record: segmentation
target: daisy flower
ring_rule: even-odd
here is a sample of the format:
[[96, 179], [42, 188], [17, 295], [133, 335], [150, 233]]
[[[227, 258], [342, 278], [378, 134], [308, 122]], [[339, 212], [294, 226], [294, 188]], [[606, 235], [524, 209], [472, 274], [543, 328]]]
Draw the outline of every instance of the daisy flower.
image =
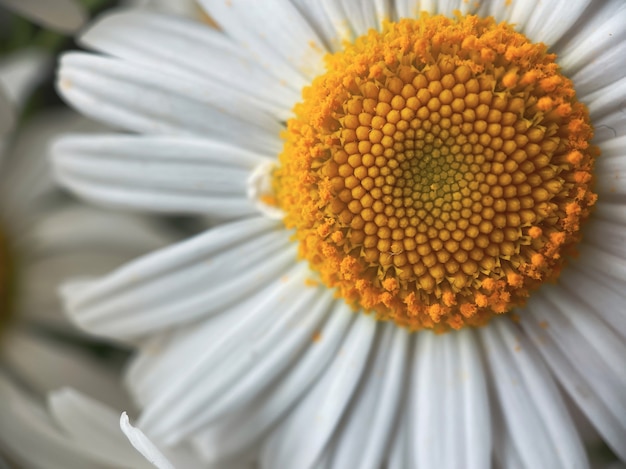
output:
[[206, 233], [143, 257], [96, 281], [67, 283], [63, 290], [69, 312], [80, 328], [137, 345], [138, 352], [125, 378], [143, 412], [137, 426], [165, 445], [193, 444], [208, 464], [255, 461], [263, 468], [588, 467], [587, 453], [572, 416], [580, 412], [614, 453], [626, 460], [625, 273], [624, 145], [626, 141], [625, 100], [626, 5], [619, 1], [336, 1], [201, 1], [218, 28], [183, 19], [133, 11], [108, 14], [85, 31], [79, 42], [97, 53], [70, 52], [61, 58], [57, 89], [75, 109], [130, 133], [65, 137], [54, 143], [53, 156], [57, 180], [81, 196], [98, 204], [156, 213], [208, 215], [216, 224]]

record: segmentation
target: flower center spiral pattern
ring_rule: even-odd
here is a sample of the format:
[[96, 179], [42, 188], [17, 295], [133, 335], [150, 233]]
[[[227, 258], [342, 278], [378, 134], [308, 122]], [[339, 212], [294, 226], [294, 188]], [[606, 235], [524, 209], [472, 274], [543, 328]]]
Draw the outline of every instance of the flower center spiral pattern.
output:
[[419, 19], [385, 23], [380, 33], [372, 30], [341, 51], [327, 56], [326, 71], [303, 91], [303, 101], [295, 106], [295, 117], [288, 122], [283, 153], [272, 177], [277, 205], [284, 210], [286, 227], [295, 229], [301, 254], [325, 283], [353, 306], [412, 330], [430, 328], [440, 332], [484, 324], [492, 317], [524, 303], [530, 292], [558, 275], [566, 255], [580, 238], [580, 228], [596, 198], [590, 189], [593, 163], [598, 151], [588, 144], [593, 135], [586, 108], [576, 101], [572, 83], [564, 77], [544, 44], [534, 44], [510, 26], [474, 16], [441, 17], [424, 15]]

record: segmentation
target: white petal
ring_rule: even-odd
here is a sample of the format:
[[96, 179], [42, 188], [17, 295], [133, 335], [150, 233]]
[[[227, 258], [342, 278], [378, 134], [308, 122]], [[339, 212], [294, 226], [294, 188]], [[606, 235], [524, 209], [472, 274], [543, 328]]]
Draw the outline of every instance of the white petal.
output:
[[210, 0], [200, 0], [200, 3], [211, 17], [222, 27], [227, 35], [233, 37], [241, 47], [249, 48], [262, 66], [279, 79], [284, 80], [299, 91], [323, 70], [324, 46], [319, 37], [292, 3], [286, 0], [267, 0], [262, 3], [233, 0], [227, 3]]
[[68, 311], [77, 324], [95, 333], [119, 339], [126, 339], [216, 313], [266, 284], [296, 261], [295, 244], [290, 245], [288, 232], [277, 228], [275, 223], [261, 218], [254, 218], [220, 226], [203, 234], [139, 259], [97, 281], [68, 284], [63, 291]]
[[[411, 417], [411, 412], [399, 412], [397, 424], [395, 430], [392, 434], [392, 438], [387, 459], [387, 469], [405, 469], [410, 467], [410, 459], [412, 455], [409, 454], [410, 447], [408, 431]], [[409, 393], [405, 391], [405, 395], [401, 401], [401, 408], [408, 408], [408, 403]], [[414, 345], [415, 339], [410, 342]]]
[[88, 468], [101, 469], [108, 467], [95, 462], [87, 449], [76, 445], [60, 431], [39, 401], [17, 386], [2, 372], [0, 372], [0, 433], [3, 450], [13, 459], [24, 467], [39, 469], [83, 469]]
[[207, 460], [224, 460], [248, 453], [303, 395], [314, 385], [319, 375], [325, 371], [329, 364], [340, 352], [347, 333], [356, 318], [355, 313], [341, 301], [335, 301], [324, 324], [320, 326], [319, 333], [302, 355], [294, 359], [290, 369], [285, 372], [284, 376], [252, 402], [237, 411], [227, 415], [215, 424], [208, 427], [195, 438], [195, 446]]
[[[626, 386], [626, 372], [621, 364], [624, 353], [624, 343], [612, 334], [605, 325], [598, 321], [583, 308], [565, 294], [558, 295], [558, 307], [553, 301], [549, 302], [540, 294], [536, 294], [529, 303], [527, 309], [530, 314], [522, 315], [522, 325], [564, 388], [581, 410], [595, 426], [609, 446], [622, 458], [626, 459], [626, 453], [623, 443], [626, 439], [626, 408], [623, 398]], [[562, 312], [561, 307], [568, 309]]]
[[140, 455], [136, 453], [120, 431], [117, 413], [97, 401], [70, 388], [64, 388], [51, 393], [48, 397], [49, 408], [58, 425], [63, 428], [76, 445], [89, 449], [94, 459], [106, 464], [132, 468], [147, 468], [151, 467]]
[[10, 8], [31, 20], [45, 27], [60, 31], [66, 33], [70, 33], [75, 31], [83, 25], [87, 18], [87, 14], [86, 10], [79, 1], [73, 0], [0, 0], [0, 5]]
[[[598, 122], [604, 117], [611, 114], [611, 112], [623, 112], [626, 107], [626, 75], [618, 79], [617, 77], [613, 80], [605, 87], [588, 94], [584, 98], [589, 110], [590, 116], [592, 122]], [[618, 135], [624, 135], [623, 131]]]
[[492, 384], [507, 431], [511, 436], [525, 467], [549, 467], [576, 468], [587, 467], [585, 451], [557, 387], [547, 369], [520, 330], [516, 328], [509, 318], [493, 319], [488, 326], [478, 330], [483, 341], [485, 354], [491, 370]]
[[262, 68], [247, 49], [238, 46], [222, 32], [197, 22], [143, 11], [134, 10], [108, 14], [98, 19], [80, 38], [80, 42], [90, 48], [136, 63], [144, 64], [158, 72], [185, 76], [204, 81], [206, 86], [211, 86], [215, 82], [235, 89], [246, 96], [248, 101], [284, 120], [289, 117], [294, 103], [299, 100], [300, 90], [291, 87]]
[[467, 329], [442, 335], [436, 335], [427, 331], [418, 336], [415, 350], [413, 378], [409, 399], [414, 401], [409, 406], [412, 417], [409, 421], [409, 449], [412, 453], [413, 464], [417, 467], [433, 467], [454, 469], [459, 467], [480, 468], [489, 466], [491, 447], [491, 434], [489, 405], [486, 383], [478, 345], [471, 330]]
[[[519, 25], [520, 30], [534, 42], [543, 42], [549, 46], [555, 44], [579, 19], [592, 0], [555, 0], [550, 2], [532, 1], [527, 1], [513, 2], [514, 10], [517, 6], [516, 3], [525, 4], [518, 10], [515, 9], [509, 20], [514, 24]], [[518, 11], [524, 10], [522, 15], [518, 17]], [[530, 15], [526, 16], [529, 12], [530, 9]]]
[[49, 71], [50, 59], [48, 55], [41, 51], [34, 49], [26, 49], [2, 57], [0, 64], [0, 136], [12, 130], [16, 120], [16, 112], [20, 110], [35, 87], [39, 84]]
[[231, 316], [228, 327], [218, 324], [203, 325], [205, 339], [203, 348], [196, 347], [190, 355], [187, 343], [180, 343], [187, 353], [179, 349], [170, 353], [169, 360], [187, 361], [178, 371], [161, 376], [160, 391], [144, 409], [142, 425], [150, 434], [168, 441], [176, 441], [174, 433], [182, 435], [188, 434], [247, 404], [275, 382], [292, 362], [309, 344], [319, 323], [324, 319], [331, 300], [330, 292], [323, 295], [321, 288], [305, 288], [304, 283], [309, 270], [305, 263], [300, 263], [260, 295], [222, 314]]
[[626, 3], [618, 1], [595, 2], [593, 6], [598, 8], [585, 14], [584, 19], [572, 29], [568, 38], [557, 46], [555, 51], [559, 54], [559, 63], [565, 72], [574, 82], [579, 98], [584, 98], [588, 93], [608, 85], [624, 76], [623, 58], [626, 53], [626, 30], [623, 26], [626, 22]]
[[359, 388], [336, 435], [332, 438], [332, 450], [328, 451], [329, 463], [325, 466], [340, 469], [345, 468], [376, 469], [382, 467], [389, 446], [392, 440], [393, 430], [399, 418], [402, 407], [403, 388], [408, 370], [407, 366], [409, 351], [408, 347], [410, 334], [390, 322], [379, 327], [376, 344]]
[[283, 126], [275, 117], [251, 105], [247, 96], [227, 86], [214, 83], [211, 87], [199, 79], [155, 71], [147, 71], [144, 67], [117, 59], [80, 53], [68, 53], [62, 56], [57, 85], [59, 92], [74, 106], [86, 115], [105, 122], [115, 127], [150, 134], [161, 133], [179, 135], [195, 135], [225, 142], [236, 142], [245, 147], [272, 154], [279, 152], [282, 146], [279, 136]]
[[16, 328], [3, 340], [3, 362], [31, 388], [42, 395], [61, 386], [67, 385], [75, 387], [85, 392], [96, 396], [113, 405], [128, 405], [129, 399], [119, 385], [119, 375], [113, 367], [108, 367], [102, 362], [87, 354], [86, 349], [45, 338], [45, 336], [38, 336], [33, 333], [28, 334], [21, 330]]
[[257, 213], [253, 205], [246, 195], [246, 186], [249, 175], [254, 166], [267, 159], [247, 150], [203, 139], [159, 136], [145, 137], [106, 135], [96, 136], [65, 137], [57, 141], [52, 150], [54, 167], [57, 178], [66, 187], [72, 188], [85, 199], [115, 207], [151, 210], [155, 212], [208, 214], [221, 218], [236, 218]]
[[0, 83], [0, 136], [1, 136], [11, 131], [14, 127], [16, 118], [14, 109], [13, 104], [10, 100], [3, 86], [2, 87]]
[[[626, 259], [626, 234], [622, 226], [616, 223], [607, 222], [603, 220], [594, 220], [589, 223], [585, 231], [585, 241], [620, 258]], [[626, 163], [622, 166], [626, 170]]]
[[425, 11], [431, 14], [439, 14], [452, 17], [455, 11], [457, 10], [464, 14], [472, 10], [475, 6], [472, 2], [461, 0], [395, 0], [395, 7], [398, 18], [419, 18], [420, 13]]
[[367, 362], [378, 323], [372, 317], [361, 314], [357, 317], [342, 346], [341, 351], [307, 394], [273, 432], [265, 443], [261, 455], [261, 464], [265, 467], [295, 467], [303, 469], [313, 468], [332, 437], [353, 396]]
[[129, 421], [127, 414], [123, 412], [120, 418], [120, 427], [131, 443], [149, 462], [159, 469], [174, 469], [174, 466], [144, 434], [141, 430], [132, 426]]
[[20, 276], [21, 294], [17, 298], [16, 306], [18, 314], [46, 325], [63, 328], [69, 333], [67, 317], [62, 313], [57, 291], [60, 283], [65, 278], [102, 275], [138, 256], [164, 246], [179, 239], [169, 228], [144, 218], [99, 210], [71, 203], [65, 200], [59, 206], [48, 207], [45, 213], [37, 212], [29, 214], [37, 220], [28, 224], [26, 230], [15, 235], [18, 241], [14, 246], [20, 257]]
[[577, 262], [570, 263], [558, 280], [568, 291], [572, 295], [578, 297], [579, 301], [586, 305], [589, 311], [593, 311], [626, 340], [626, 316], [621, 307], [626, 301], [626, 297], [623, 286], [621, 283], [598, 277], [594, 275], [586, 269], [584, 263]]

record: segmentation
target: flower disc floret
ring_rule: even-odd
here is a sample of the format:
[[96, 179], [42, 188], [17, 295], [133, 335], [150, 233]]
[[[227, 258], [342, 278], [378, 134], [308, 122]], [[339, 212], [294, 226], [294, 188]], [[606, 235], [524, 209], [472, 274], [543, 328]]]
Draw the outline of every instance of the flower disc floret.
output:
[[372, 30], [339, 52], [327, 56], [326, 71], [303, 91], [303, 101], [295, 106], [295, 116], [288, 123], [280, 166], [272, 175], [277, 204], [284, 210], [286, 227], [295, 228], [301, 255], [319, 275], [321, 280], [353, 306], [412, 330], [429, 328], [441, 331], [485, 324], [489, 318], [523, 304], [531, 291], [558, 275], [566, 255], [580, 239], [580, 226], [597, 198], [591, 191], [593, 163], [598, 151], [588, 144], [593, 135], [586, 108], [576, 100], [572, 82], [561, 74], [554, 57], [543, 44], [534, 44], [507, 24], [472, 16], [445, 17], [424, 15], [420, 18], [385, 23], [381, 32]]

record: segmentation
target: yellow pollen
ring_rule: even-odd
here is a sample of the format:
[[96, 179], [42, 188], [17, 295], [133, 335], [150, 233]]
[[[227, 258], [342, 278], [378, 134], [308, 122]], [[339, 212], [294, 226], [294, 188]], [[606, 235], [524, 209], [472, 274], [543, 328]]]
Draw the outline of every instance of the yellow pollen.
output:
[[599, 152], [589, 144], [593, 134], [586, 108], [576, 100], [572, 82], [564, 77], [544, 44], [533, 44], [507, 24], [472, 16], [443, 17], [423, 15], [418, 19], [384, 23], [382, 33], [373, 30], [326, 59], [327, 71], [303, 91], [303, 101], [295, 106], [295, 117], [288, 122], [280, 165], [273, 175], [275, 202], [285, 213], [285, 225], [295, 229], [301, 257], [307, 260], [324, 283], [353, 306], [412, 330], [430, 328], [438, 332], [485, 324], [493, 315], [504, 313], [525, 302], [530, 292], [559, 274], [565, 257], [580, 239], [580, 229], [597, 197], [590, 190], [594, 160]]

